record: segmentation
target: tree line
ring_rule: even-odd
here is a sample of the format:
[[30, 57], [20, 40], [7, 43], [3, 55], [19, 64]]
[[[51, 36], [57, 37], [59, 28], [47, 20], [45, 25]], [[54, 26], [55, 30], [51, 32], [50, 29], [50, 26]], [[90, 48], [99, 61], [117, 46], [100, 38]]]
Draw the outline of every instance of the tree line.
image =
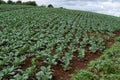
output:
[[[11, 0], [9, 0], [6, 2], [2, 0], [0, 0], [0, 4], [14, 4], [19, 5], [17, 4], [22, 5], [27, 5], [38, 6], [36, 2], [35, 1], [31, 1], [23, 2], [20, 0], [19, 0], [15, 2]], [[54, 8], [52, 4], [49, 4], [47, 7], [52, 8]], [[41, 7], [46, 7], [45, 5], [41, 5]]]
[[2, 0], [0, 0], [0, 4], [15, 4], [24, 5], [28, 5], [37, 6], [37, 5], [35, 1], [31, 1], [23, 2], [19, 0], [15, 2], [11, 0], [9, 0], [6, 2]]

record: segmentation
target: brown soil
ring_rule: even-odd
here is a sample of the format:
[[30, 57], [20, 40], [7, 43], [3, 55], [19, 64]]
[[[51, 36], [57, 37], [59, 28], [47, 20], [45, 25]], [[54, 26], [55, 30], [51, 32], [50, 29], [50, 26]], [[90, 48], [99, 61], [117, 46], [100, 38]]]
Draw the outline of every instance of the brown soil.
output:
[[120, 31], [116, 31], [115, 33], [114, 31], [115, 36], [120, 36]]
[[32, 60], [32, 56], [31, 58], [27, 58], [24, 64], [21, 65], [22, 70], [26, 70], [29, 66], [30, 68], [32, 64], [31, 62]]
[[71, 63], [71, 69], [67, 71], [64, 71], [62, 65], [62, 63], [60, 63], [52, 69], [53, 73], [54, 73], [54, 77], [53, 80], [59, 80], [57, 79], [62, 80], [71, 80], [71, 76], [70, 75], [81, 69], [87, 69], [88, 67], [88, 65], [91, 60], [95, 60], [97, 58], [101, 56], [102, 52], [103, 51], [98, 51], [98, 53], [96, 54], [92, 54], [94, 53], [87, 52], [84, 59], [82, 60], [81, 61], [78, 57], [78, 54], [76, 53], [75, 52], [74, 57], [72, 61], [71, 60], [72, 65]]

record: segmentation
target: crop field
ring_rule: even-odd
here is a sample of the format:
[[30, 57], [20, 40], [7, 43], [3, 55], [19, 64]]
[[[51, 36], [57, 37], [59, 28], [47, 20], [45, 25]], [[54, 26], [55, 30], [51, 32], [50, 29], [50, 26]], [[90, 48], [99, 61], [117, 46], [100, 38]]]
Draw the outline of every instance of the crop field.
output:
[[[59, 80], [71, 80], [70, 75], [80, 69], [86, 69], [90, 61], [100, 56], [104, 50], [110, 46], [110, 45], [115, 42], [111, 39], [114, 38], [120, 31], [120, 19], [116, 17], [100, 14], [89, 12], [73, 10], [54, 8], [47, 8], [37, 7], [27, 6], [13, 5], [17, 7], [14, 7], [10, 5], [0, 5], [0, 80]], [[88, 57], [93, 55], [93, 59]], [[80, 65], [83, 64], [83, 66]], [[7, 9], [5, 8], [8, 7]]]

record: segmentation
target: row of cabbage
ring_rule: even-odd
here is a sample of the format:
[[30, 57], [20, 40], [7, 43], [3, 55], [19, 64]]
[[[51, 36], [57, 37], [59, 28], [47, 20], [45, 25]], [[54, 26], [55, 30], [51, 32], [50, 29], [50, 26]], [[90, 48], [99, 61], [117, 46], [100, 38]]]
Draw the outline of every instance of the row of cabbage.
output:
[[[91, 53], [96, 53], [97, 55], [97, 51], [105, 49], [105, 45], [104, 41], [109, 39], [109, 38], [114, 36], [112, 33], [120, 28], [119, 23], [119, 21], [115, 17], [103, 15], [87, 12], [79, 11], [75, 11], [63, 9], [53, 9], [36, 7], [34, 8], [17, 10], [6, 12], [4, 12], [0, 13], [0, 66], [0, 78], [3, 79], [24, 80], [33, 79], [44, 80], [48, 80], [52, 79], [53, 75], [52, 68], [61, 62], [64, 70], [66, 71], [69, 70], [72, 63], [71, 62], [74, 56], [74, 53], [77, 53], [79, 59], [84, 59], [86, 51], [86, 47], [88, 47]], [[30, 66], [24, 69], [22, 65], [26, 65], [26, 61], [30, 58]]]

